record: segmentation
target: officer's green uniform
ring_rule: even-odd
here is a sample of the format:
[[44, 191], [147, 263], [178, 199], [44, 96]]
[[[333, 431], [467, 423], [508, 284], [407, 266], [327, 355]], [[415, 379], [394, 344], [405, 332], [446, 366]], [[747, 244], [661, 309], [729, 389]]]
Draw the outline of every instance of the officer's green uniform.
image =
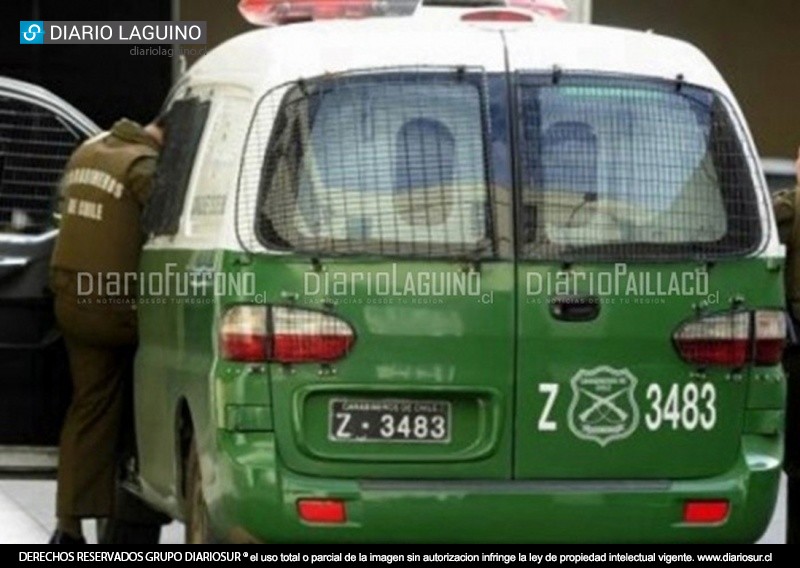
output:
[[[789, 377], [787, 384], [787, 399], [785, 437], [785, 463], [784, 468], [789, 477], [788, 490], [787, 533], [787, 543], [800, 543], [800, 390], [798, 382], [800, 378], [800, 344], [788, 345], [785, 353], [783, 363]], [[794, 324], [795, 330], [800, 330], [800, 256], [800, 187], [793, 190], [781, 191], [773, 196], [773, 204], [781, 242], [787, 246], [787, 254], [785, 272], [785, 285], [788, 305]]]
[[129, 373], [137, 340], [135, 288], [117, 290], [106, 286], [118, 274], [137, 273], [143, 234], [140, 225], [141, 209], [150, 192], [159, 146], [137, 123], [122, 119], [111, 130], [87, 141], [75, 151], [67, 165], [60, 192], [60, 229], [51, 263], [51, 287], [55, 295], [55, 313], [68, 349], [74, 396], [61, 434], [56, 515], [60, 517], [101, 517], [109, 515], [113, 507], [115, 456], [123, 407], [124, 377]]

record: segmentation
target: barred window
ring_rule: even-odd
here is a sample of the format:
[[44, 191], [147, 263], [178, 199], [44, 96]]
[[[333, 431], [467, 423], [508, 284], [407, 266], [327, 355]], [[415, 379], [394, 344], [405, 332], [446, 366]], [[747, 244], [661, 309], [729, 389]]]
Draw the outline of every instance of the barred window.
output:
[[523, 181], [519, 229], [523, 255], [531, 258], [619, 260], [713, 257], [749, 252], [760, 243], [761, 226], [751, 170], [741, 136], [724, 101], [710, 91], [686, 85], [630, 80], [565, 77], [559, 83], [531, 81], [521, 87], [521, 156]]
[[[248, 248], [255, 208], [255, 238], [266, 248], [321, 255], [352, 254], [479, 258], [503, 254], [515, 234], [518, 258], [566, 261], [660, 261], [719, 258], [753, 252], [761, 242], [763, 229], [753, 172], [756, 161], [730, 105], [716, 92], [673, 81], [566, 74], [554, 83], [552, 76], [518, 74], [513, 116], [505, 87], [505, 75], [474, 72], [376, 71], [322, 77], [278, 87], [263, 98], [252, 122], [241, 176], [237, 212], [237, 233]], [[486, 99], [486, 90], [492, 90], [491, 105]]]
[[[477, 75], [471, 78], [460, 73], [413, 72], [369, 74], [324, 78], [290, 86], [279, 102], [261, 176], [262, 183], [256, 231], [264, 244], [273, 248], [320, 254], [376, 254], [422, 256], [482, 255], [492, 251], [490, 223], [482, 88]], [[277, 104], [268, 97], [262, 104]]]

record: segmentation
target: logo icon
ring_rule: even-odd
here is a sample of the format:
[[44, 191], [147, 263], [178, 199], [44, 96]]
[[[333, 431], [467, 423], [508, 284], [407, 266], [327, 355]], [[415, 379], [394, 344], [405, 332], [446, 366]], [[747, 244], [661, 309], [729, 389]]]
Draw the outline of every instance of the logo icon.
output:
[[589, 370], [580, 370], [571, 380], [573, 395], [568, 412], [569, 429], [580, 439], [596, 442], [603, 447], [614, 441], [622, 440], [630, 436], [637, 429], [640, 419], [640, 413], [634, 395], [637, 379], [628, 369], [616, 369], [606, 366], [602, 366]]
[[43, 21], [20, 21], [20, 44], [44, 44], [44, 33], [45, 29]]

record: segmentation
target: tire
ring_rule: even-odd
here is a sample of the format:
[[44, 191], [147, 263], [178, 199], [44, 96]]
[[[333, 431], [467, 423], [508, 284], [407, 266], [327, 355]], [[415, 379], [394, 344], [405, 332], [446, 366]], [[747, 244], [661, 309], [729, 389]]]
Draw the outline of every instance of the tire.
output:
[[157, 524], [145, 524], [135, 523], [113, 518], [107, 519], [100, 519], [96, 521], [97, 535], [98, 544], [117, 544], [121, 545], [140, 544], [158, 544], [160, 540], [161, 525]]
[[210, 529], [207, 505], [202, 492], [202, 480], [198, 454], [195, 439], [192, 440], [185, 470], [187, 475], [185, 502], [185, 544], [209, 544], [214, 542], [213, 536]]

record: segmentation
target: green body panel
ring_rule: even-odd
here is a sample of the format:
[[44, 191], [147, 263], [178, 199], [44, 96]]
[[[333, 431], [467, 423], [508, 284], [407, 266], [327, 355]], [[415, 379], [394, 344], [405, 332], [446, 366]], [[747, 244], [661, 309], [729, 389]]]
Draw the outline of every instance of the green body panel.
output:
[[[211, 269], [217, 256], [211, 253], [194, 251], [144, 251], [140, 267], [143, 274], [158, 273], [164, 275], [165, 285], [161, 294], [153, 293], [140, 299], [139, 322], [140, 346], [136, 356], [134, 389], [137, 442], [140, 459], [140, 473], [146, 491], [165, 508], [176, 514], [179, 510], [178, 482], [180, 478], [179, 447], [177, 428], [181, 405], [186, 403], [191, 410], [197, 436], [213, 437], [218, 419], [211, 406], [214, 396], [215, 381], [210, 381], [216, 360], [214, 341], [216, 315], [218, 308], [210, 294], [190, 285], [186, 290], [176, 285], [175, 275]], [[252, 381], [253, 403], [257, 402], [257, 381]]]
[[[776, 367], [732, 373], [730, 369], [700, 369], [681, 360], [671, 338], [683, 322], [704, 315], [737, 309], [782, 308], [781, 273], [763, 260], [731, 260], [710, 266], [690, 263], [649, 264], [621, 265], [572, 265], [565, 271], [561, 266], [521, 262], [518, 268], [519, 309], [518, 314], [517, 384], [515, 476], [519, 478], [697, 478], [727, 472], [738, 459], [746, 402], [748, 407], [782, 409], [784, 384]], [[630, 434], [602, 445], [595, 440], [578, 438], [571, 429], [588, 424], [579, 420], [580, 410], [570, 415], [570, 406], [577, 398], [571, 383], [578, 372], [603, 366], [629, 372], [637, 381], [631, 392], [637, 405], [615, 403], [627, 411], [638, 406], [638, 425]], [[646, 418], [655, 419], [655, 394], [648, 398], [648, 389], [658, 384], [663, 403], [674, 384], [680, 389], [679, 412], [685, 407], [683, 396], [685, 384], [694, 382], [698, 393], [706, 382], [713, 385], [714, 426], [705, 430], [691, 413], [677, 421], [663, 421], [657, 429], [648, 427]], [[598, 317], [591, 321], [559, 321], [551, 315], [550, 299], [565, 296], [596, 296], [600, 301]], [[557, 385], [558, 391], [549, 413], [556, 428], [543, 432], [537, 425], [549, 398], [539, 390], [541, 383]], [[711, 413], [704, 399], [698, 403], [698, 412]], [[670, 295], [670, 283], [685, 283], [684, 290], [673, 287]]]
[[[419, 273], [441, 273], [463, 278], [467, 269], [457, 263], [324, 261], [322, 274], [332, 282], [337, 274], [342, 281], [353, 282], [352, 273], [374, 276], [387, 273], [392, 284], [389, 295], [380, 295], [358, 279], [353, 287], [346, 287], [347, 297], [338, 297], [333, 286], [317, 295], [305, 295], [304, 277], [314, 269], [308, 261], [278, 257], [256, 258], [252, 267], [269, 303], [296, 297], [292, 304], [318, 309], [329, 300], [334, 306], [330, 312], [352, 324], [358, 338], [349, 356], [325, 369], [317, 365], [272, 366], [271, 375], [275, 429], [282, 458], [290, 468], [304, 473], [345, 477], [474, 478], [499, 479], [511, 477], [513, 369], [513, 285], [511, 263], [485, 263], [480, 272], [480, 289], [473, 295], [427, 298], [428, 304], [401, 293], [409, 278], [416, 283]], [[344, 396], [359, 398], [369, 397], [443, 399], [452, 401], [452, 441], [448, 444], [405, 444], [345, 443], [328, 441], [328, 405], [331, 398]], [[316, 292], [316, 284], [309, 285], [308, 292]]]
[[[441, 481], [375, 482], [307, 476], [294, 473], [283, 465], [273, 433], [230, 434], [221, 432], [209, 463], [214, 469], [214, 481], [207, 489], [216, 534], [241, 540], [243, 532], [255, 541], [341, 543], [345, 542], [516, 543], [528, 542], [589, 543], [643, 542], [704, 543], [753, 542], [759, 538], [770, 521], [777, 496], [782, 446], [781, 436], [746, 436], [741, 439], [741, 453], [729, 471], [706, 479], [660, 482], [607, 482]], [[348, 523], [337, 526], [313, 526], [298, 520], [296, 510], [297, 498], [343, 498], [347, 504]], [[681, 523], [683, 503], [690, 499], [730, 499], [731, 513], [725, 523], [709, 526], [688, 526]]]
[[[780, 471], [784, 375], [778, 367], [735, 374], [711, 370], [703, 374], [680, 360], [671, 343], [672, 332], [697, 309], [727, 310], [735, 297], [748, 309], [780, 307], [781, 274], [762, 259], [720, 263], [709, 269], [709, 288], [720, 297], [719, 307], [683, 298], [637, 307], [607, 303], [593, 322], [556, 322], [546, 305], [525, 301], [525, 270], [553, 271], [553, 266], [490, 261], [479, 266], [480, 292], [420, 303], [409, 297], [387, 301], [367, 292], [360, 280], [346, 297], [333, 292], [306, 295], [306, 274], [394, 273], [397, 282], [424, 271], [460, 273], [471, 268], [456, 262], [320, 260], [321, 271], [306, 258], [266, 255], [247, 257], [238, 253], [145, 250], [142, 269], [146, 272], [217, 270], [227, 274], [254, 274], [254, 294], [228, 294], [207, 302], [167, 296], [161, 303], [144, 299], [140, 307], [141, 344], [136, 365], [136, 417], [143, 496], [155, 506], [180, 518], [180, 445], [176, 429], [183, 404], [190, 414], [201, 458], [205, 495], [217, 535], [239, 539], [243, 533], [265, 541], [479, 541], [484, 542], [556, 541], [748, 541], [757, 539], [772, 515]], [[568, 427], [571, 379], [579, 370], [602, 366], [628, 369], [638, 380], [634, 398], [644, 414], [647, 404], [643, 385], [712, 381], [717, 389], [718, 421], [710, 431], [648, 430], [642, 424], [626, 438], [602, 445], [577, 438]], [[333, 365], [246, 365], [216, 358], [217, 319], [224, 306], [243, 302], [288, 304], [330, 311], [350, 323], [358, 336], [352, 353]], [[327, 439], [328, 399], [335, 397], [445, 398], [453, 403], [452, 441], [448, 444], [347, 444]], [[332, 497], [347, 500], [348, 523], [335, 527], [310, 526], [297, 519], [296, 500], [302, 497]], [[728, 521], [710, 528], [680, 525], [682, 503], [687, 499], [730, 499], [733, 508]], [[562, 385], [550, 413], [558, 429], [544, 432], [537, 429], [545, 401], [538, 384]], [[638, 267], [651, 273], [697, 268], [689, 264]]]

